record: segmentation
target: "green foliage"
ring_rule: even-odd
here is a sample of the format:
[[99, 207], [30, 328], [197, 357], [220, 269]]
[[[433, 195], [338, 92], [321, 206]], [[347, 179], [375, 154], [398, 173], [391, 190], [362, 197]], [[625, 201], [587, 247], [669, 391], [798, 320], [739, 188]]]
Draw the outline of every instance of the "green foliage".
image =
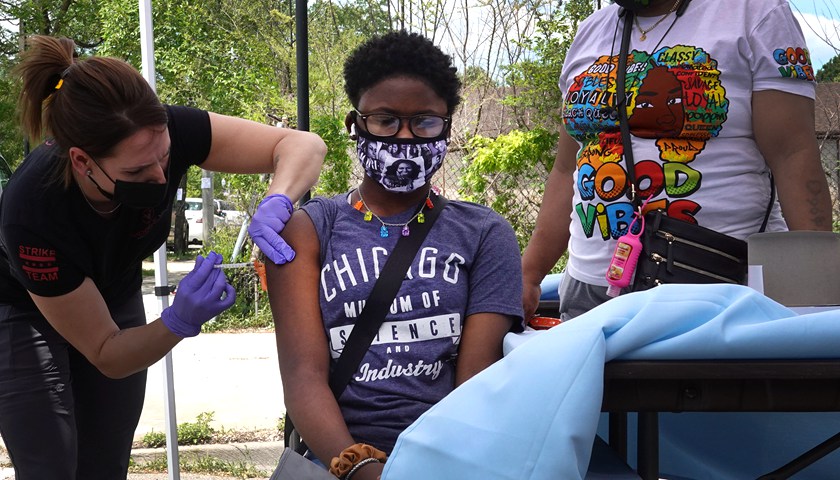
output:
[[[270, 473], [261, 471], [254, 466], [244, 462], [231, 462], [207, 455], [191, 455], [183, 452], [179, 458], [180, 471], [187, 473], [196, 473], [222, 475], [226, 478], [230, 477], [239, 479], [258, 478], [266, 478]], [[129, 472], [134, 473], [159, 472], [166, 472], [168, 467], [166, 454], [156, 457], [151, 460], [139, 463], [130, 458]]]
[[513, 107], [522, 127], [530, 126], [553, 130], [561, 123], [559, 108], [562, 96], [557, 84], [564, 60], [580, 22], [592, 13], [592, 0], [567, 0], [560, 8], [543, 12], [539, 16], [535, 35], [524, 38], [518, 42], [525, 50], [532, 53], [523, 60], [508, 66], [506, 80], [512, 93], [505, 99], [505, 103]]
[[[213, 332], [235, 330], [263, 330], [274, 325], [268, 306], [267, 296], [259, 286], [259, 278], [254, 268], [249, 267], [225, 269], [225, 274], [229, 282], [236, 291], [236, 301], [234, 305], [222, 313], [214, 321], [203, 324], [202, 332]], [[235, 225], [221, 224], [214, 228], [210, 243], [202, 246], [201, 254], [206, 255], [211, 250], [223, 255], [226, 262], [231, 261], [233, 250], [241, 228]], [[245, 262], [249, 261], [252, 244], [250, 237], [246, 234], [238, 258], [232, 260], [239, 262]]]
[[840, 82], [840, 55], [836, 55], [821, 67], [816, 76], [816, 80], [819, 82]]
[[460, 182], [459, 192], [464, 199], [489, 206], [508, 220], [514, 228], [521, 248], [526, 245], [536, 221], [536, 212], [542, 199], [545, 178], [553, 166], [554, 158], [553, 151], [557, 138], [556, 134], [539, 128], [529, 131], [516, 130], [495, 139], [480, 136], [472, 137], [466, 146], [464, 159], [465, 165]]
[[141, 442], [145, 448], [158, 448], [162, 447], [166, 445], [166, 434], [162, 432], [151, 431], [144, 435]]
[[199, 414], [195, 422], [187, 422], [178, 425], [178, 441], [179, 445], [194, 445], [210, 443], [213, 437], [214, 429], [209, 425], [213, 418], [213, 412], [205, 412]]
[[[194, 445], [211, 443], [215, 430], [209, 425], [213, 418], [214, 412], [203, 412], [198, 415], [195, 422], [187, 422], [179, 424], [177, 427], [178, 445]], [[152, 431], [144, 435], [141, 441], [145, 448], [158, 448], [166, 445], [166, 438], [165, 433]]]
[[[312, 110], [311, 116], [315, 118], [322, 116], [338, 117], [342, 118], [350, 106], [343, 93], [343, 66], [346, 55], [367, 37], [359, 32], [358, 28], [367, 15], [356, 5], [342, 6], [334, 2], [317, 1], [310, 8], [309, 22], [310, 36], [321, 40], [310, 43], [309, 60], [310, 105]], [[354, 17], [352, 15], [362, 13], [363, 17]]]
[[0, 91], [11, 93], [8, 95], [0, 95], [0, 155], [5, 158], [12, 170], [22, 161], [23, 155], [23, 136], [18, 129], [17, 121], [15, 100], [17, 95], [17, 87], [13, 82], [9, 74], [11, 63], [6, 56], [0, 56]]
[[[266, 113], [293, 111], [291, 78], [293, 53], [292, 41], [293, 19], [265, 1], [222, 0], [215, 2], [188, 0], [180, 2], [162, 2], [154, 5], [153, 20], [155, 43], [155, 65], [159, 95], [164, 102], [198, 107], [221, 113], [262, 121], [267, 121]], [[99, 53], [117, 56], [139, 66], [139, 16], [137, 3], [130, 0], [106, 0], [100, 11], [105, 41]]]
[[80, 47], [84, 49], [94, 48], [101, 42], [100, 25], [96, 20], [98, 5], [96, 0], [76, 0], [72, 1], [60, 0], [30, 0], [13, 2], [0, 2], [0, 13], [4, 20], [11, 19], [24, 22], [24, 31], [29, 34], [65, 36], [73, 38]]
[[348, 149], [354, 144], [350, 140], [342, 119], [328, 116], [319, 116], [312, 121], [312, 131], [320, 135], [327, 145], [327, 153], [319, 180], [315, 190], [315, 195], [330, 196], [347, 191], [350, 187], [350, 176], [352, 171], [353, 161], [352, 157], [348, 154]]
[[[254, 292], [254, 286], [250, 286], [250, 295], [257, 299], [253, 306], [254, 310], [248, 311], [243, 308], [235, 306], [219, 315], [215, 321], [205, 323], [202, 328], [202, 332], [206, 333], [213, 332], [227, 332], [234, 331], [238, 332], [249, 331], [273, 331], [273, 319], [268, 300], [264, 291]], [[237, 297], [245, 292], [243, 289], [237, 289]]]

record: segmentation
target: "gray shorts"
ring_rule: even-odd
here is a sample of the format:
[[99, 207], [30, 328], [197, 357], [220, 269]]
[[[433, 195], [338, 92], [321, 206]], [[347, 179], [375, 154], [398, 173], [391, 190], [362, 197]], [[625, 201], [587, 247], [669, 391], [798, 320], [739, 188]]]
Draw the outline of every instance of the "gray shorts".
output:
[[[612, 298], [606, 294], [607, 287], [593, 285], [582, 282], [570, 276], [567, 272], [564, 276], [558, 291], [559, 295], [559, 308], [560, 318], [565, 321], [585, 313]], [[626, 293], [625, 289], [622, 293]]]

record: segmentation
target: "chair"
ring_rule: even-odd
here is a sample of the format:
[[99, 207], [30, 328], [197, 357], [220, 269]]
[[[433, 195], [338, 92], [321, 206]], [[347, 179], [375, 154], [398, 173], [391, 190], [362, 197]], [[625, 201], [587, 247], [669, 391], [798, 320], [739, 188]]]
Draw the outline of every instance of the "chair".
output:
[[754, 286], [763, 284], [763, 294], [788, 307], [840, 305], [840, 234], [818, 231], [790, 231], [755, 234], [748, 238], [748, 265], [753, 266], [761, 266], [762, 277], [760, 282], [750, 279], [750, 284]]

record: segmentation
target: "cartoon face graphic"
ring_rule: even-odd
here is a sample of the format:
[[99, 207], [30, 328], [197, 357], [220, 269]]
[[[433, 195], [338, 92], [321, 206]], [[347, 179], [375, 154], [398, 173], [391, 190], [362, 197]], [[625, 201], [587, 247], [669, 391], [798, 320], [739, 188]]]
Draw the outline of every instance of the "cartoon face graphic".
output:
[[682, 84], [672, 72], [665, 66], [656, 66], [649, 70], [639, 87], [635, 100], [635, 107], [629, 120], [630, 131], [636, 136], [642, 138], [673, 138], [678, 137], [683, 127], [685, 116]]

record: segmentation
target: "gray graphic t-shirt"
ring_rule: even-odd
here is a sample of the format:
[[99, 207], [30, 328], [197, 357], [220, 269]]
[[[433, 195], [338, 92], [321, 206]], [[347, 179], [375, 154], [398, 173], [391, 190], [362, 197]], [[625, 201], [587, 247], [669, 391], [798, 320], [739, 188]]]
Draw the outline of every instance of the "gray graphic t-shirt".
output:
[[[371, 444], [387, 452], [393, 449], [397, 436], [419, 416], [453, 389], [458, 347], [465, 320], [471, 314], [489, 312], [517, 317], [516, 327], [522, 322], [520, 254], [513, 230], [505, 220], [488, 208], [467, 202], [452, 201], [438, 218], [416, 256], [382, 326], [339, 402], [345, 420], [355, 440]], [[364, 221], [362, 214], [347, 203], [347, 193], [331, 198], [315, 198], [303, 207], [314, 223], [320, 242], [322, 260], [320, 302], [325, 329], [334, 366], [382, 268], [400, 236], [400, 227], [390, 227], [390, 237], [380, 237], [381, 224], [378, 220]], [[399, 215], [382, 219], [388, 223], [403, 224], [415, 213], [412, 209]]]

